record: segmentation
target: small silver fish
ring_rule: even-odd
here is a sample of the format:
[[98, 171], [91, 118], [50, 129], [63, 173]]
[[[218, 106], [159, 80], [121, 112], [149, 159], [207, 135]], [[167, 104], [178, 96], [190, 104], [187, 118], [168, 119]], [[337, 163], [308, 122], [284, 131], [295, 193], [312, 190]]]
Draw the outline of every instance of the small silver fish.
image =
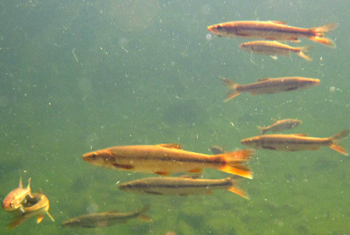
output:
[[294, 134], [288, 135], [284, 134], [264, 135], [257, 136], [241, 140], [242, 144], [247, 146], [256, 148], [260, 149], [264, 149], [282, 151], [291, 151], [312, 150], [316, 150], [323, 146], [327, 146], [336, 151], [344, 155], [348, 155], [347, 151], [342, 145], [342, 140], [348, 136], [350, 132], [350, 130], [348, 129], [331, 136], [324, 138], [308, 137], [304, 134]]
[[151, 221], [151, 218], [143, 214], [149, 209], [148, 205], [137, 211], [124, 213], [118, 213], [115, 211], [110, 211], [102, 213], [94, 213], [82, 215], [65, 221], [62, 224], [63, 227], [78, 227], [89, 228], [106, 227], [114, 225], [120, 223], [124, 223], [133, 218], [139, 218], [147, 221]]
[[269, 126], [265, 127], [258, 126], [258, 128], [260, 132], [260, 134], [264, 134], [269, 131], [273, 132], [277, 132], [286, 130], [291, 129], [300, 125], [301, 123], [302, 125], [302, 121], [297, 119], [282, 119], [284, 120], [279, 120], [274, 122], [274, 123]]
[[215, 180], [211, 179], [198, 179], [186, 176], [187, 177], [152, 177], [140, 179], [133, 181], [124, 183], [119, 186], [119, 189], [129, 192], [134, 193], [143, 193], [157, 195], [179, 195], [181, 196], [197, 194], [208, 194], [212, 193], [212, 190], [221, 189], [226, 189], [239, 195], [247, 199], [249, 198], [247, 194], [237, 186], [237, 182], [233, 179], [229, 177], [229, 178]]

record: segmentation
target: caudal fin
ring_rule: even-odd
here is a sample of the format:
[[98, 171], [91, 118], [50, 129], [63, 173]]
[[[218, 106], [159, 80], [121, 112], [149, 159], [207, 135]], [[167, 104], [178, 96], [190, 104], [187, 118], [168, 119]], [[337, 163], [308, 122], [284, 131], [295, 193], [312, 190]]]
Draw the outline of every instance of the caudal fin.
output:
[[[336, 23], [329, 23], [331, 24], [327, 24], [319, 27], [313, 28], [311, 29], [315, 32], [318, 33], [325, 33], [335, 30], [338, 26], [340, 24]], [[316, 35], [319, 36], [323, 36], [321, 35]]]
[[349, 135], [350, 131], [350, 129], [348, 129], [334, 135], [330, 137], [332, 139], [332, 143], [329, 147], [336, 151], [347, 156], [348, 156], [348, 153], [346, 149], [342, 145], [342, 140]]
[[226, 97], [224, 101], [225, 102], [230, 101], [228, 100], [232, 99], [240, 94], [241, 93], [237, 91], [237, 86], [238, 88], [239, 84], [233, 82], [225, 78], [222, 79], [225, 85], [225, 86], [229, 87], [230, 90], [229, 91], [226, 96]]
[[297, 54], [301, 57], [308, 61], [312, 61], [311, 55], [310, 57], [309, 54], [308, 50], [312, 48], [312, 46], [310, 45], [308, 46], [302, 47], [300, 48], [300, 52]]
[[138, 212], [139, 215], [138, 216], [139, 219], [149, 222], [153, 221], [152, 220], [149, 216], [145, 215], [145, 212], [149, 210], [150, 206], [148, 203], [147, 205], [140, 209]]
[[221, 171], [236, 175], [247, 178], [251, 179], [253, 178], [251, 170], [246, 166], [241, 163], [249, 160], [254, 153], [254, 151], [252, 150], [241, 150], [239, 151], [232, 152], [216, 155], [216, 156], [220, 157], [224, 160], [225, 164], [221, 167], [219, 168]]
[[266, 130], [265, 131], [264, 127], [260, 126], [257, 126], [257, 128], [259, 131], [259, 135], [261, 135], [265, 134]]
[[334, 48], [336, 47], [334, 41], [328, 38], [324, 37], [324, 34], [333, 30], [337, 28], [338, 24], [339, 23], [332, 23], [320, 27], [312, 28], [311, 30], [314, 32], [315, 36], [309, 38], [312, 40], [317, 42], [328, 46]]
[[228, 189], [230, 191], [237, 194], [238, 195], [246, 199], [250, 199], [249, 195], [243, 190], [236, 186], [232, 186], [232, 187]]

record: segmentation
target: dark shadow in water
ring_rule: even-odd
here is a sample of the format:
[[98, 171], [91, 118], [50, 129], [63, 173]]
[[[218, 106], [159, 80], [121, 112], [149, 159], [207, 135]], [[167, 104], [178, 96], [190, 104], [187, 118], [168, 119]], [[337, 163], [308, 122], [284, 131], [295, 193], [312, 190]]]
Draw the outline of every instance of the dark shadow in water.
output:
[[12, 171], [18, 171], [18, 169], [22, 169], [23, 168], [23, 164], [19, 161], [14, 160], [10, 159], [12, 160], [6, 160], [0, 164], [0, 177], [4, 177], [5, 173], [3, 172], [6, 172], [6, 174], [11, 174]]
[[204, 112], [204, 110], [202, 106], [195, 100], [178, 100], [178, 101], [171, 104], [167, 106], [164, 110], [162, 117], [164, 122], [170, 125], [174, 125], [177, 124], [182, 123], [190, 125], [194, 124], [198, 124], [198, 122], [201, 122], [201, 118], [200, 118]]

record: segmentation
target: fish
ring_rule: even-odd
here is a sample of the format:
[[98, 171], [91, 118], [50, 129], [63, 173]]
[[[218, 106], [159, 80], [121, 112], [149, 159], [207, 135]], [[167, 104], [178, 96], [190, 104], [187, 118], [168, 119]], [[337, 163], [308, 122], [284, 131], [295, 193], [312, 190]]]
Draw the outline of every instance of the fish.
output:
[[237, 37], [256, 38], [281, 41], [284, 40], [299, 42], [299, 38], [305, 38], [327, 46], [333, 48], [337, 47], [336, 46], [333, 40], [325, 37], [325, 34], [336, 29], [338, 27], [338, 23], [333, 23], [324, 25], [320, 27], [310, 28], [304, 28], [289, 26], [285, 22], [281, 21], [232, 21], [208, 26], [208, 30], [212, 33], [218, 36], [231, 37]]
[[27, 194], [27, 201], [23, 205], [25, 212], [15, 216], [11, 223], [7, 226], [7, 229], [11, 229], [19, 225], [25, 221], [35, 216], [37, 217], [36, 223], [40, 223], [43, 219], [43, 215], [47, 214], [54, 223], [55, 221], [53, 217], [52, 217], [48, 211], [49, 209], [49, 201], [47, 197], [41, 192], [39, 193], [33, 193], [33, 198], [30, 198]]
[[208, 194], [212, 193], [212, 190], [221, 189], [226, 189], [232, 192], [237, 194], [242, 197], [248, 199], [249, 197], [245, 192], [238, 187], [236, 181], [230, 177], [223, 179], [199, 179], [191, 177], [185, 176], [180, 177], [152, 177], [140, 179], [124, 183], [119, 186], [119, 189], [127, 192], [134, 193], [143, 193], [155, 195], [178, 195], [183, 196], [197, 194]]
[[33, 197], [31, 193], [30, 182], [31, 184], [31, 178], [29, 178], [28, 182], [28, 186], [25, 188], [23, 188], [22, 183], [22, 176], [20, 179], [19, 186], [18, 188], [11, 191], [4, 199], [2, 203], [2, 208], [7, 211], [13, 211], [19, 209], [23, 214], [25, 211], [23, 207], [22, 202], [25, 201], [27, 195], [28, 195], [32, 198]]
[[269, 126], [265, 127], [258, 126], [261, 136], [262, 135], [269, 131], [273, 132], [277, 132], [286, 130], [291, 129], [300, 125], [301, 123], [302, 125], [302, 121], [297, 119], [282, 119], [284, 120], [279, 120], [274, 122], [274, 123]]
[[154, 173], [156, 174], [165, 176], [177, 172], [182, 172], [201, 173], [204, 168], [214, 168], [229, 173], [252, 179], [252, 174], [249, 168], [241, 163], [248, 161], [253, 154], [253, 150], [243, 150], [237, 151], [214, 155], [203, 154], [182, 150], [182, 146], [178, 144], [159, 144], [157, 145], [143, 145], [117, 146], [91, 152], [83, 155], [83, 160], [93, 165], [118, 170], [130, 170], [136, 172]]
[[302, 89], [311, 87], [316, 86], [320, 83], [319, 79], [299, 77], [281, 77], [279, 78], [266, 78], [258, 80], [258, 82], [246, 85], [241, 85], [231, 81], [225, 78], [222, 79], [225, 85], [230, 89], [226, 96], [224, 101], [226, 102], [237, 96], [242, 92], [248, 92], [252, 95], [267, 94], [271, 94], [289, 91]]
[[289, 151], [312, 150], [316, 150], [323, 146], [327, 146], [336, 151], [344, 155], [348, 156], [347, 150], [342, 146], [342, 140], [348, 136], [350, 132], [350, 128], [345, 130], [327, 138], [308, 137], [304, 134], [293, 134], [287, 135], [283, 134], [267, 135], [263, 135], [249, 138], [241, 140], [242, 144], [247, 146], [252, 147], [259, 149], [263, 149], [285, 151]]
[[281, 55], [284, 56], [288, 55], [291, 53], [295, 53], [297, 54], [304, 59], [308, 61], [312, 61], [312, 59], [308, 54], [308, 50], [312, 48], [312, 46], [297, 47], [293, 47], [276, 41], [250, 41], [252, 42], [248, 42], [240, 44], [240, 48], [249, 52], [254, 53], [266, 55], [270, 55], [273, 59], [277, 59], [277, 56]]
[[129, 219], [138, 218], [142, 219], [149, 222], [151, 221], [151, 218], [145, 215], [145, 213], [149, 208], [149, 204], [141, 209], [133, 212], [119, 213], [115, 211], [110, 211], [102, 213], [95, 213], [87, 214], [72, 218], [65, 221], [62, 224], [63, 227], [72, 227], [93, 228], [106, 227], [122, 223], [126, 223]]

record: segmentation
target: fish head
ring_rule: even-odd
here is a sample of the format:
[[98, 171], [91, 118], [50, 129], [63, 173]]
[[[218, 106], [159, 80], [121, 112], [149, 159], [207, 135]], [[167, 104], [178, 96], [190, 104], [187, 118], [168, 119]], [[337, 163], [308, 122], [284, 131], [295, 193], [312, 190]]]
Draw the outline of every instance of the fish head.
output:
[[82, 156], [83, 160], [93, 165], [104, 167], [108, 166], [109, 165], [115, 160], [112, 153], [108, 150], [106, 149], [104, 150], [98, 150], [93, 152], [87, 153]]
[[298, 126], [302, 124], [302, 121], [297, 119], [296, 119], [294, 123], [295, 123], [294, 126], [294, 127]]
[[17, 210], [20, 206], [20, 202], [17, 202], [16, 198], [11, 196], [12, 197], [8, 197], [11, 195], [8, 195], [4, 200], [2, 203], [2, 208], [7, 211], [12, 211]]
[[304, 88], [316, 86], [320, 83], [320, 80], [318, 79], [309, 79], [305, 80], [300, 84], [299, 85], [300, 88], [304, 87], [302, 88]]
[[253, 138], [249, 138], [241, 140], [241, 142], [242, 144], [247, 146], [252, 147], [258, 148], [260, 145], [260, 138], [258, 137], [251, 137]]
[[131, 183], [124, 183], [118, 186], [120, 187], [117, 187], [121, 190], [126, 191], [131, 191], [132, 187], [133, 188]]
[[237, 31], [237, 27], [235, 25], [231, 24], [230, 23], [229, 27], [223, 24], [218, 24], [214, 25], [208, 26], [208, 31], [209, 31], [214, 34], [218, 36], [231, 36], [235, 35], [236, 31]]
[[243, 43], [239, 45], [241, 49], [246, 50], [251, 50], [251, 45], [248, 43]]

